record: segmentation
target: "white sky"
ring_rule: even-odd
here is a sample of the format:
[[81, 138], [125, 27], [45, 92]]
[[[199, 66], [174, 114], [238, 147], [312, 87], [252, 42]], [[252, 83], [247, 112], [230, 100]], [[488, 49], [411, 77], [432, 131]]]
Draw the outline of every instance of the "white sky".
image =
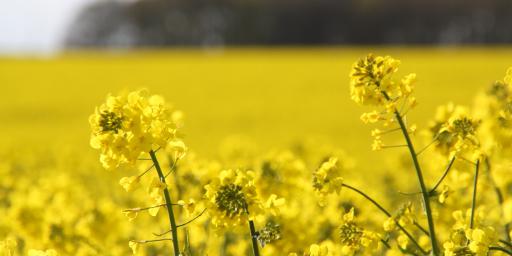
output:
[[0, 0], [0, 54], [50, 53], [59, 49], [66, 31], [68, 27], [82, 7], [89, 3], [98, 0]]

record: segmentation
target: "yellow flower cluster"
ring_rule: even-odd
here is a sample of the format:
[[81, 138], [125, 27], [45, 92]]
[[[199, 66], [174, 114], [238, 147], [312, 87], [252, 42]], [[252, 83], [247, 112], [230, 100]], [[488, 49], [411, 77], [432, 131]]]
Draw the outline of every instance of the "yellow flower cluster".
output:
[[476, 228], [470, 228], [467, 223], [467, 218], [463, 215], [462, 211], [456, 211], [452, 214], [457, 223], [453, 227], [449, 240], [443, 244], [445, 255], [449, 256], [466, 255], [484, 256], [488, 255], [490, 246], [495, 245], [498, 241], [497, 237], [498, 237], [497, 233], [493, 227], [483, 225], [479, 222]]
[[[383, 57], [370, 54], [367, 56], [359, 60], [353, 66], [350, 75], [350, 88], [352, 100], [360, 104], [367, 105], [381, 105], [388, 101], [388, 98], [396, 96], [401, 91], [397, 89], [400, 85], [392, 81], [392, 76], [398, 69], [400, 62], [388, 56]], [[405, 78], [404, 82], [409, 82], [414, 79], [413, 76]]]
[[[455, 111], [452, 115], [443, 126], [439, 132], [441, 135], [446, 148], [447, 148], [450, 153], [450, 158], [457, 154], [461, 154], [465, 152], [470, 152], [478, 157], [480, 143], [477, 137], [477, 129], [479, 125], [479, 122], [470, 117], [467, 112], [461, 112]], [[459, 110], [464, 108], [458, 108]]]
[[413, 205], [410, 201], [402, 206], [394, 216], [388, 218], [384, 223], [383, 227], [385, 231], [393, 231], [398, 229], [397, 224], [401, 225], [403, 227], [408, 227], [414, 224], [416, 219], [414, 210]]
[[249, 220], [255, 219], [264, 213], [265, 209], [269, 209], [274, 213], [280, 212], [276, 209], [284, 204], [284, 200], [272, 195], [266, 203], [262, 202], [257, 192], [254, 181], [255, 175], [253, 171], [247, 171], [238, 169], [234, 170], [230, 169], [220, 172], [219, 177], [212, 180], [209, 184], [205, 186], [205, 198], [207, 202], [208, 211], [212, 218], [211, 222], [217, 228], [221, 230], [223, 229], [232, 228], [247, 224]]
[[173, 110], [170, 106], [167, 105], [162, 97], [157, 95], [153, 95], [149, 96], [147, 91], [141, 90], [126, 94], [122, 94], [118, 96], [108, 96], [106, 102], [95, 110], [94, 114], [90, 116], [89, 120], [92, 130], [90, 143], [92, 147], [101, 151], [100, 160], [104, 167], [108, 169], [112, 169], [126, 163], [133, 164], [143, 153], [147, 153], [155, 147], [166, 148], [170, 142], [175, 143], [175, 140], [179, 140], [178, 131], [182, 116], [181, 112]]
[[342, 166], [338, 158], [334, 157], [330, 157], [328, 160], [321, 164], [321, 165], [313, 174], [313, 186], [318, 193], [322, 196], [336, 192], [338, 195], [343, 185], [343, 179], [341, 176]]
[[[214, 157], [206, 159], [187, 149], [179, 138], [180, 114], [167, 107], [160, 97], [147, 95], [141, 91], [109, 98], [91, 118], [93, 129], [92, 144], [101, 150], [104, 166], [110, 168], [140, 160], [126, 172], [138, 172], [121, 177], [97, 167], [97, 159], [89, 159], [86, 154], [57, 148], [40, 153], [24, 150], [0, 151], [0, 215], [0, 255], [77, 255], [169, 255], [176, 240], [180, 247], [178, 255], [250, 255], [254, 245], [261, 250], [260, 255], [319, 256], [370, 255], [503, 256], [512, 254], [512, 200], [511, 196], [512, 132], [507, 108], [511, 98], [512, 69], [500, 80], [479, 96], [471, 109], [451, 104], [439, 108], [427, 132], [407, 123], [407, 110], [415, 104], [411, 99], [413, 74], [398, 81], [393, 80], [399, 62], [389, 57], [370, 56], [356, 63], [353, 73], [354, 98], [362, 104], [380, 107], [362, 115], [363, 121], [370, 123], [384, 122], [384, 127], [372, 130], [375, 150], [390, 147], [384, 143], [384, 136], [397, 131], [410, 135], [408, 145], [396, 144], [404, 149], [409, 145], [414, 149], [414, 160], [398, 150], [387, 155], [387, 164], [376, 163], [366, 169], [353, 171], [341, 150], [326, 143], [304, 140], [283, 149], [261, 149], [253, 143], [239, 139], [226, 141]], [[415, 182], [414, 161], [423, 168], [427, 200], [419, 200], [422, 193]], [[425, 202], [430, 203], [438, 250], [432, 245]], [[171, 229], [166, 213], [173, 208], [179, 238], [171, 241]], [[162, 175], [156, 176], [154, 161], [147, 156], [148, 151], [162, 148], [158, 153]], [[166, 206], [166, 195], [175, 200]], [[143, 210], [156, 217], [141, 216]], [[110, 187], [118, 181], [121, 186], [116, 189]]]
[[370, 251], [376, 251], [379, 247], [380, 239], [380, 235], [374, 232], [365, 229], [357, 225], [355, 221], [354, 214], [354, 208], [351, 208], [347, 213], [343, 215], [342, 219], [342, 223], [339, 229], [340, 238], [342, 247], [342, 253], [348, 255], [352, 255], [356, 252], [364, 248]]
[[[359, 104], [381, 107], [382, 109], [372, 111], [361, 115], [361, 120], [365, 123], [375, 123], [382, 121], [384, 126], [388, 127], [397, 121], [397, 115], [405, 115], [407, 111], [415, 107], [417, 103], [415, 98], [411, 96], [414, 90], [414, 83], [416, 79], [416, 74], [412, 73], [405, 76], [399, 80], [393, 79], [393, 74], [397, 72], [400, 61], [394, 59], [388, 56], [383, 57], [370, 54], [355, 63], [352, 67], [350, 74], [350, 90], [352, 100]], [[383, 135], [397, 130], [393, 128], [389, 130], [382, 131], [378, 129], [371, 133], [374, 138], [372, 146], [372, 150], [380, 150], [386, 147], [382, 139]], [[408, 127], [413, 133], [416, 129], [415, 124]]]

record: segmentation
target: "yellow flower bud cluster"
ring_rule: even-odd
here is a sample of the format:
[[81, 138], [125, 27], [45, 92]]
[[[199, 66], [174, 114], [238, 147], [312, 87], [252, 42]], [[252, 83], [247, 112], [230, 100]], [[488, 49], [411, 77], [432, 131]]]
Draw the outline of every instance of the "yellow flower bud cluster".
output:
[[[388, 56], [383, 57], [370, 54], [369, 55], [361, 59], [354, 64], [350, 73], [350, 84], [351, 98], [356, 102], [363, 105], [381, 105], [388, 101], [383, 93], [387, 93], [390, 98], [397, 93], [398, 85], [391, 79], [393, 74], [397, 71], [400, 61], [394, 59]], [[406, 81], [413, 80], [410, 76]]]
[[461, 255], [467, 255], [484, 256], [488, 255], [489, 247], [496, 244], [498, 240], [498, 234], [494, 227], [485, 225], [486, 215], [483, 211], [480, 211], [474, 222], [474, 226], [472, 229], [469, 225], [470, 210], [465, 215], [462, 211], [458, 210], [452, 213], [453, 218], [455, 219], [455, 223], [452, 228], [450, 239], [443, 244], [445, 255], [450, 255], [454, 256]]
[[398, 224], [403, 227], [408, 227], [414, 224], [416, 219], [415, 214], [414, 208], [412, 203], [408, 202], [400, 207], [397, 213], [393, 216], [389, 218], [385, 221], [383, 226], [384, 230], [389, 232], [397, 229], [397, 224]]
[[228, 169], [220, 172], [219, 176], [213, 179], [209, 184], [205, 186], [205, 198], [207, 201], [208, 212], [211, 217], [211, 223], [219, 230], [240, 226], [245, 226], [249, 220], [254, 219], [265, 213], [265, 210], [275, 214], [279, 213], [278, 207], [284, 205], [284, 199], [280, 199], [273, 195], [268, 199], [267, 203], [263, 203], [257, 192], [254, 182], [255, 175], [254, 172], [237, 169], [236, 170]]
[[343, 184], [343, 178], [341, 177], [341, 173], [343, 168], [342, 164], [337, 157], [330, 157], [327, 161], [323, 162], [319, 168], [313, 173], [313, 186], [320, 196], [325, 196], [334, 192], [339, 194]]
[[355, 221], [354, 214], [354, 208], [351, 208], [348, 212], [343, 215], [341, 225], [339, 229], [340, 239], [341, 239], [342, 251], [345, 255], [353, 255], [357, 251], [363, 248], [371, 252], [377, 250], [379, 246], [381, 236], [377, 233], [367, 230], [357, 225]]
[[116, 168], [123, 164], [133, 164], [143, 153], [147, 153], [155, 147], [159, 147], [166, 148], [170, 142], [172, 147], [176, 147], [178, 138], [178, 130], [181, 119], [181, 113], [172, 109], [164, 100], [161, 96], [155, 95], [150, 96], [146, 90], [142, 90], [116, 96], [108, 96], [106, 102], [97, 108], [94, 114], [90, 116], [89, 120], [92, 130], [90, 143], [92, 147], [101, 151], [100, 160], [104, 167], [108, 169]]
[[[411, 95], [414, 91], [414, 84], [416, 80], [416, 74], [412, 73], [405, 76], [401, 79], [397, 80], [392, 77], [397, 72], [400, 61], [394, 59], [389, 56], [382, 57], [370, 54], [353, 64], [350, 74], [350, 91], [352, 100], [361, 105], [367, 105], [380, 107], [380, 109], [361, 114], [361, 119], [365, 124], [372, 123], [382, 122], [384, 127], [388, 127], [397, 122], [397, 114], [405, 119], [406, 113], [417, 105], [417, 100]], [[372, 133], [374, 140], [372, 146], [372, 150], [380, 150], [385, 147], [382, 137], [388, 131], [382, 131], [377, 129], [377, 131]], [[416, 131], [416, 125], [406, 128], [413, 133]]]

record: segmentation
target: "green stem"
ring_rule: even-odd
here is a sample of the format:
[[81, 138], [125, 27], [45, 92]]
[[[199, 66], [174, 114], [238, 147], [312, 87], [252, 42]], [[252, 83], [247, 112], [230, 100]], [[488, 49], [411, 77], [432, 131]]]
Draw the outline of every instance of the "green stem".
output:
[[500, 239], [499, 242], [504, 244], [510, 248], [511, 250], [512, 248], [512, 244], [509, 242], [505, 240]]
[[[166, 205], [167, 210], [170, 223], [172, 239], [173, 246], [174, 252], [174, 256], [179, 256], [180, 254], [178, 235], [176, 222], [175, 219], [172, 205], [173, 205], [171, 200], [169, 191], [167, 187], [167, 185], [164, 189], [164, 194]], [[162, 171], [155, 153], [152, 149], [149, 153], [157, 171], [159, 178], [162, 183], [166, 184], [165, 177]]]
[[430, 195], [434, 195], [433, 194], [445, 178], [451, 169], [452, 166], [456, 158], [455, 159], [455, 155], [450, 161], [443, 175], [436, 184], [429, 192]]
[[474, 226], [474, 215], [476, 206], [476, 202], [477, 188], [478, 182], [479, 168], [480, 160], [477, 160], [475, 168], [475, 174], [473, 187], [472, 204], [471, 208], [470, 225], [471, 230]]
[[[425, 211], [427, 218], [432, 250], [432, 254], [435, 256], [439, 255], [439, 248], [437, 242], [432, 212], [429, 199], [429, 194], [425, 185], [422, 172], [417, 157], [413, 144], [411, 140], [405, 124], [399, 112], [395, 109], [394, 113], [399, 124], [407, 144], [415, 168], [419, 183], [423, 200]], [[385, 97], [389, 100], [389, 98], [385, 92], [383, 92]]]
[[391, 247], [387, 241], [388, 240], [381, 239], [380, 240], [385, 246], [386, 247], [389, 249], [391, 249]]
[[249, 220], [249, 225], [251, 236], [253, 250], [254, 256], [260, 256], [258, 244], [257, 239], [257, 235], [254, 224], [253, 220]]
[[[351, 190], [357, 193], [365, 198], [372, 203], [382, 212], [388, 217], [392, 217], [392, 216], [386, 209], [373, 199], [369, 196], [360, 190], [347, 184], [342, 184], [342, 186]], [[419, 244], [409, 232], [401, 225], [397, 222], [395, 222], [396, 224], [399, 228], [413, 243], [423, 254], [427, 254], [427, 253]]]
[[490, 250], [500, 251], [506, 253], [508, 255], [512, 255], [512, 251], [506, 249], [502, 247], [496, 246], [492, 246], [488, 248], [490, 249], [488, 250]]

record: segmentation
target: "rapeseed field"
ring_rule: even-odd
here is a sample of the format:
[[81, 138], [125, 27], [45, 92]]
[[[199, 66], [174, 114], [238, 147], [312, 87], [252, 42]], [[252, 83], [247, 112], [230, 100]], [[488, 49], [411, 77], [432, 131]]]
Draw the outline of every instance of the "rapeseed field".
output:
[[504, 47], [486, 48], [360, 48], [187, 49], [122, 52], [72, 52], [44, 58], [0, 57], [0, 83], [3, 95], [0, 110], [0, 255], [391, 255], [512, 255], [510, 223], [512, 219], [512, 150], [512, 50]]

